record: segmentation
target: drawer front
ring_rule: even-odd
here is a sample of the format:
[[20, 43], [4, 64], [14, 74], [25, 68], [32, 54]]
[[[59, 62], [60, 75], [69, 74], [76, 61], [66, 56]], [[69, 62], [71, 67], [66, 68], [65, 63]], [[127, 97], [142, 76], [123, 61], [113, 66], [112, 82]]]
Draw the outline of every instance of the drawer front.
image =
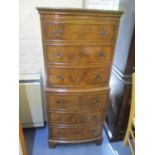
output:
[[112, 61], [113, 51], [113, 46], [77, 46], [56, 46], [48, 45], [47, 47], [46, 45], [47, 58], [47, 62], [48, 64], [53, 63], [106, 63], [104, 64], [108, 63]]
[[45, 23], [44, 32], [45, 30], [45, 39], [48, 40], [71, 40], [69, 41], [80, 40], [97, 42], [106, 41], [113, 41], [115, 38], [116, 34], [117, 26], [112, 24], [98, 24], [88, 23], [90, 24], [85, 23], [81, 24], [77, 23]]
[[97, 125], [95, 126], [90, 126], [74, 127], [63, 127], [51, 126], [51, 128], [49, 130], [49, 136], [53, 138], [51, 139], [66, 139], [79, 140], [77, 139], [81, 140], [83, 139], [94, 138], [100, 136], [101, 136], [101, 130], [102, 132], [101, 125]]
[[48, 67], [48, 78], [47, 82], [48, 86], [53, 86], [60, 85], [61, 87], [64, 86], [70, 86], [79, 87], [83, 85], [95, 85], [106, 86], [109, 82], [110, 70], [110, 66], [105, 67], [103, 68], [67, 68], [60, 68]]
[[105, 91], [105, 92], [97, 94], [93, 93], [94, 94], [90, 94], [80, 93], [80, 95], [74, 94], [67, 94], [69, 95], [62, 94], [58, 94], [49, 93], [51, 92], [46, 93], [46, 98], [48, 110], [58, 109], [62, 109], [83, 108], [102, 107], [106, 106], [108, 100], [109, 92], [110, 91]]
[[64, 112], [60, 111], [53, 111], [49, 113], [48, 114], [48, 122], [52, 124], [70, 125], [84, 124], [95, 123], [102, 123], [104, 120], [105, 111], [106, 110], [102, 109], [99, 111], [94, 111], [90, 110], [92, 111], [80, 112], [83, 110], [75, 111], [68, 111]]

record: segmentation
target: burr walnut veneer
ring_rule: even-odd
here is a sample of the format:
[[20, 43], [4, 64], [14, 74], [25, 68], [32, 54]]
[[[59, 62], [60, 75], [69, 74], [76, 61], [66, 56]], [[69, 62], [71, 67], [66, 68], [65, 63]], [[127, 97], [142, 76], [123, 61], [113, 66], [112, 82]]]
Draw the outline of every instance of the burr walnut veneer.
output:
[[122, 12], [116, 11], [103, 11], [80, 9], [61, 9], [39, 8], [38, 9], [40, 15], [42, 35], [43, 48], [45, 69], [46, 73], [46, 92], [47, 110], [49, 133], [49, 137], [48, 142], [50, 147], [52, 147], [58, 143], [77, 143], [95, 141], [99, 144], [102, 140], [102, 130], [108, 101], [109, 89], [109, 81], [116, 40], [119, 23]]

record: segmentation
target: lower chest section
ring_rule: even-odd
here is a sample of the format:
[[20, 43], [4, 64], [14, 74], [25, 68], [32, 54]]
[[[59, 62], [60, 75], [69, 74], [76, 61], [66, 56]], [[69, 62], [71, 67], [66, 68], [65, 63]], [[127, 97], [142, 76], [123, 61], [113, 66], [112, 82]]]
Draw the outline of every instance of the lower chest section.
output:
[[86, 140], [98, 137], [101, 137], [103, 123], [105, 118], [105, 114], [107, 106], [107, 102], [109, 93], [109, 89], [104, 91], [84, 92], [70, 92], [64, 93], [54, 92], [48, 91], [50, 92], [46, 92], [47, 106], [47, 110], [49, 129], [49, 138], [51, 139], [62, 140]]

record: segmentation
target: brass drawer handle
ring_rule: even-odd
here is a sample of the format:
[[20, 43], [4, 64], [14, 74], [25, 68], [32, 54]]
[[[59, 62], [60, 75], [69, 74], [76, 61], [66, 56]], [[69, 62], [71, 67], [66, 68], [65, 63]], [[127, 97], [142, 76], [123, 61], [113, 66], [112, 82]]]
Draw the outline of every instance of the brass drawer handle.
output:
[[56, 99], [56, 103], [58, 104], [62, 104], [64, 102], [60, 99]]
[[63, 30], [61, 29], [54, 29], [53, 32], [55, 36], [59, 37], [63, 34]]
[[60, 58], [61, 57], [63, 56], [63, 53], [59, 51], [57, 51], [55, 55], [55, 56]]
[[100, 101], [98, 97], [94, 97], [96, 98], [93, 98], [93, 102], [95, 103], [99, 103]]
[[92, 134], [96, 133], [96, 131], [94, 128], [92, 131], [91, 129], [91, 133], [94, 133]]
[[62, 119], [59, 117], [57, 117], [56, 120], [59, 121]]
[[103, 36], [107, 36], [108, 34], [109, 33], [105, 31], [101, 31], [100, 34]]
[[59, 131], [57, 132], [58, 136], [61, 136], [63, 134]]
[[99, 81], [100, 79], [101, 81], [101, 76], [100, 75], [96, 75], [95, 79]]
[[98, 121], [100, 120], [96, 117], [98, 116], [93, 116], [92, 119], [92, 121]]
[[64, 80], [64, 79], [63, 75], [58, 75], [57, 78], [59, 80]]
[[104, 55], [104, 52], [100, 51], [98, 52], [97, 53], [97, 57], [100, 58], [102, 57], [103, 59]]
[[82, 132], [80, 131], [76, 131], [75, 134], [80, 134]]

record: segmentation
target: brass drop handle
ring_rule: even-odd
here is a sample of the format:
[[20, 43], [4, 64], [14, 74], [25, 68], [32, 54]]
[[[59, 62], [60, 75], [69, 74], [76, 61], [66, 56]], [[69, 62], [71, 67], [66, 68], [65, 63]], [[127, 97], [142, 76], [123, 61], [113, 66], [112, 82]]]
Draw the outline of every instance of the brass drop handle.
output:
[[75, 132], [76, 134], [80, 134], [81, 132], [81, 130]]
[[63, 103], [62, 102], [62, 100], [60, 99], [56, 99], [56, 103], [59, 104]]
[[63, 30], [61, 29], [54, 29], [53, 32], [55, 36], [59, 37], [63, 34]]
[[96, 131], [94, 128], [92, 131], [91, 129], [91, 133], [93, 133], [93, 135]]
[[63, 134], [59, 131], [57, 132], [58, 136], [61, 136]]
[[96, 98], [93, 98], [93, 100], [95, 103], [99, 103], [100, 101], [98, 97], [94, 97]]
[[104, 52], [100, 51], [98, 52], [97, 53], [97, 57], [99, 58], [103, 58], [104, 56]]
[[57, 51], [55, 55], [55, 56], [60, 58], [61, 57], [63, 56], [63, 53], [59, 51]]
[[102, 31], [99, 33], [103, 36], [107, 36], [108, 34], [108, 32], [106, 31]]
[[98, 120], [97, 116], [93, 116], [92, 119], [94, 121], [98, 121]]
[[57, 117], [56, 120], [59, 121], [62, 119], [59, 117]]
[[100, 81], [98, 80], [101, 80], [101, 76], [100, 75], [96, 75], [95, 79], [96, 77], [96, 80]]
[[59, 80], [64, 80], [64, 79], [63, 75], [58, 75], [57, 78]]

